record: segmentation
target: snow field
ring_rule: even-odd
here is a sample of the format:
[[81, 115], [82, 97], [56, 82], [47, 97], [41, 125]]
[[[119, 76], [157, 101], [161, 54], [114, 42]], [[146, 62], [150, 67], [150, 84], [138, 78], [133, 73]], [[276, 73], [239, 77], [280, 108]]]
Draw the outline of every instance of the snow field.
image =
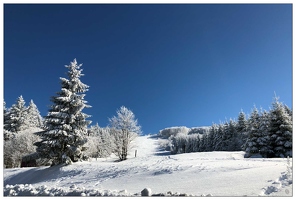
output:
[[[140, 136], [134, 142], [134, 147], [130, 152], [126, 161], [116, 162], [116, 157], [112, 156], [108, 158], [92, 159], [92, 162], [80, 162], [70, 165], [62, 167], [58, 166], [50, 167], [26, 168], [4, 169], [4, 195], [19, 195], [26, 196], [30, 195], [65, 196], [141, 196], [141, 191], [145, 188], [151, 188], [153, 194], [165, 194], [169, 192], [173, 194], [185, 194], [189, 196], [263, 196], [292, 196], [292, 185], [285, 176], [287, 165], [286, 159], [280, 158], [243, 158], [244, 152], [205, 152], [170, 155], [169, 152], [159, 150], [158, 144], [161, 140], [156, 137], [144, 136]], [[135, 150], [137, 150], [137, 157], [134, 157]]]

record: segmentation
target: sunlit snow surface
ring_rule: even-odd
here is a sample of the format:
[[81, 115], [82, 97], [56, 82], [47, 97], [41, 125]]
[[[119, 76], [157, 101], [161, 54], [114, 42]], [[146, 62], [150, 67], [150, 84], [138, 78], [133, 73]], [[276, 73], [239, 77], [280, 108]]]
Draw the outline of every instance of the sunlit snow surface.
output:
[[[141, 191], [145, 188], [151, 188], [153, 194], [174, 195], [205, 196], [292, 196], [292, 181], [287, 179], [286, 175], [287, 171], [287, 159], [279, 158], [266, 159], [264, 158], [243, 158], [244, 152], [206, 152], [172, 155], [168, 152], [160, 150], [158, 144], [161, 139], [154, 136], [140, 136], [134, 142], [134, 147], [126, 161], [120, 162], [116, 162], [117, 157], [94, 159], [90, 162], [79, 162], [63, 167], [59, 166], [51, 167], [3, 169], [4, 183], [4, 196], [27, 196], [34, 195], [39, 196], [43, 195], [48, 196], [141, 196]], [[134, 154], [137, 148], [137, 158]]]

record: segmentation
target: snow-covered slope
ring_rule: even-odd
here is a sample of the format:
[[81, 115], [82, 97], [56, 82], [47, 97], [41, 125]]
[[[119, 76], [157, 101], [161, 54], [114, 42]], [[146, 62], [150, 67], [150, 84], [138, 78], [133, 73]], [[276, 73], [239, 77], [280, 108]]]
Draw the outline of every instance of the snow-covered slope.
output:
[[[144, 188], [151, 188], [153, 194], [166, 193], [170, 191], [174, 194], [175, 192], [196, 196], [206, 195], [219, 196], [262, 196], [267, 195], [292, 196], [292, 184], [288, 183], [286, 178], [287, 164], [287, 159], [277, 158], [270, 159], [258, 158], [251, 158], [245, 159], [242, 152], [207, 152], [172, 155], [167, 152], [159, 150], [158, 145], [159, 139], [154, 136], [140, 136], [134, 142], [134, 148], [126, 161], [120, 162], [116, 162], [116, 157], [100, 159], [94, 159], [90, 162], [81, 162], [62, 167], [58, 166], [52, 167], [26, 168], [4, 169], [3, 173], [4, 177], [4, 195], [53, 195], [57, 196], [66, 195], [87, 195], [126, 196], [139, 195]], [[137, 149], [137, 158], [134, 154]]]

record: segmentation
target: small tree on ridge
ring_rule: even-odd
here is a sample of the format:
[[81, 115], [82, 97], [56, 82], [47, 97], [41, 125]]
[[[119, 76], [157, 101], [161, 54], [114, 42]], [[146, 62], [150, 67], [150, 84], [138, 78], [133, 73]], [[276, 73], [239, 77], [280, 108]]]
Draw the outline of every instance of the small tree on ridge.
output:
[[110, 120], [109, 118], [111, 129], [110, 127], [110, 131], [114, 139], [114, 153], [119, 157], [120, 161], [126, 160], [128, 152], [131, 147], [131, 143], [141, 132], [141, 127], [138, 123], [132, 111], [123, 106], [117, 112], [117, 116], [113, 116]]

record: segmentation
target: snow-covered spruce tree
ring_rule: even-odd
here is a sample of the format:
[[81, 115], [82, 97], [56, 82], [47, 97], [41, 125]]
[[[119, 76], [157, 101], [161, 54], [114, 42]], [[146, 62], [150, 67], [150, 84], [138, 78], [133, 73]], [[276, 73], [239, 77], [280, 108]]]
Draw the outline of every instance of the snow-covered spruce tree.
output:
[[208, 134], [208, 138], [206, 139], [208, 139], [206, 151], [213, 151], [214, 149], [214, 144], [215, 146], [214, 141], [216, 128], [214, 127], [216, 127], [213, 123], [210, 129]]
[[214, 140], [215, 142], [214, 151], [221, 151], [223, 149], [222, 144], [222, 137], [224, 130], [225, 129], [224, 124], [220, 123], [218, 126], [218, 128], [215, 135]]
[[27, 109], [25, 105], [25, 102], [22, 96], [21, 96], [17, 98], [16, 104], [13, 104], [7, 117], [5, 124], [5, 129], [11, 132], [15, 132], [14, 133], [27, 129], [25, 128], [28, 128], [28, 124], [26, 122], [27, 113]]
[[37, 107], [33, 101], [34, 100], [31, 100], [29, 105], [27, 109], [27, 114], [26, 121], [29, 127], [35, 127], [42, 128], [43, 126], [43, 120]]
[[268, 157], [269, 154], [272, 154], [273, 151], [272, 150], [270, 144], [269, 130], [270, 124], [270, 117], [269, 113], [265, 110], [262, 110], [261, 108], [261, 114], [259, 120], [259, 133], [261, 134], [260, 137], [257, 138], [257, 141], [256, 141], [260, 149], [260, 153], [262, 156], [263, 157]]
[[237, 124], [238, 123], [233, 120], [231, 118], [228, 124], [228, 131], [230, 135], [229, 142], [229, 147], [228, 151], [239, 151], [241, 150], [240, 143], [240, 138], [238, 137], [237, 128], [236, 130]]
[[284, 105], [278, 101], [279, 97], [275, 97], [273, 102], [272, 104], [272, 108], [270, 112], [270, 127], [269, 131], [270, 135], [270, 139], [271, 143], [270, 144], [273, 151], [273, 155], [269, 155], [269, 157], [273, 156], [278, 157], [285, 157], [289, 156], [292, 157], [292, 119], [288, 113], [287, 112]]
[[110, 126], [110, 130], [111, 134], [114, 139], [114, 148], [113, 152], [119, 157], [120, 161], [126, 160], [127, 159], [128, 151], [129, 151], [131, 147], [131, 143], [141, 132], [141, 127], [138, 123], [137, 119], [135, 119], [135, 117], [134, 113], [130, 110], [123, 106], [118, 110], [117, 111], [117, 116], [113, 116], [110, 120], [109, 118]]
[[238, 136], [238, 143], [239, 143], [238, 145], [241, 151], [243, 145], [244, 145], [246, 141], [248, 136], [247, 135], [247, 119], [245, 114], [242, 109], [239, 114], [236, 128]]
[[229, 146], [231, 142], [230, 140], [231, 136], [231, 132], [229, 130], [229, 123], [227, 122], [225, 122], [223, 126], [224, 127], [221, 138], [220, 150], [223, 151], [227, 151], [229, 150]]
[[76, 59], [69, 64], [65, 66], [68, 70], [68, 79], [64, 78], [60, 78], [61, 82], [61, 91], [57, 93], [57, 96], [53, 96], [50, 100], [54, 103], [49, 110], [48, 114], [45, 118], [45, 131], [38, 132], [37, 135], [41, 137], [41, 141], [34, 143], [37, 147], [36, 151], [43, 160], [52, 164], [50, 165], [69, 164], [88, 158], [82, 153], [87, 149], [83, 146], [87, 141], [86, 137], [87, 135], [87, 126], [92, 122], [85, 119], [91, 116], [82, 112], [83, 109], [90, 107], [84, 99], [86, 90], [88, 91], [89, 86], [81, 82], [80, 77], [83, 76], [81, 68], [82, 64], [78, 65]]
[[293, 112], [292, 109], [291, 109], [286, 105], [284, 105], [286, 111], [291, 118], [292, 119]]
[[256, 107], [254, 107], [252, 111], [249, 119], [247, 131], [248, 131], [248, 137], [243, 149], [246, 153], [245, 152], [245, 157], [249, 157], [255, 154], [260, 154], [260, 149], [261, 147], [257, 141], [259, 137], [260, 139], [262, 136], [259, 130], [260, 118], [259, 112], [258, 111]]
[[14, 133], [13, 133], [8, 130], [10, 126], [9, 122], [10, 110], [11, 109], [6, 108], [6, 103], [7, 102], [3, 101], [3, 139], [6, 141], [14, 137]]
[[210, 142], [208, 147], [208, 151], [214, 151], [215, 149], [216, 144], [218, 141], [216, 140], [217, 138], [218, 125], [214, 123], [213, 123], [209, 131], [209, 142]]
[[197, 147], [196, 146], [196, 135], [199, 135], [197, 134], [192, 134], [190, 135], [186, 135], [186, 139], [187, 137], [186, 141], [185, 150], [186, 153], [195, 152]]

